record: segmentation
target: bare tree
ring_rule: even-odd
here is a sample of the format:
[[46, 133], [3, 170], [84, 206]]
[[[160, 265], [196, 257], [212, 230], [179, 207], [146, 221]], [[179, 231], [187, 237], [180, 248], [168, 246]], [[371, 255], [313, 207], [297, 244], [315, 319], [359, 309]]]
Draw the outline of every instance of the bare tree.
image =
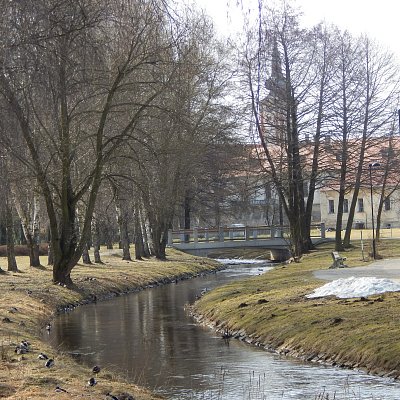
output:
[[171, 78], [168, 90], [154, 102], [158, 106], [148, 110], [148, 119], [139, 126], [145, 140], [136, 160], [138, 164], [136, 181], [149, 225], [153, 254], [160, 259], [166, 259], [165, 249], [167, 242], [167, 235], [180, 206], [187, 199], [196, 194], [198, 177], [204, 169], [201, 165], [205, 160], [204, 155], [207, 145], [215, 144], [224, 133], [223, 112], [229, 113], [222, 101], [230, 75], [227, 70], [225, 49], [216, 41], [209, 23], [203, 16], [194, 16], [193, 20], [186, 19], [186, 28], [178, 39], [177, 52], [172, 55], [177, 68]]
[[[22, 136], [29, 153], [29, 159], [21, 160], [35, 175], [46, 205], [51, 236], [51, 247], [54, 255], [53, 280], [68, 285], [72, 284], [70, 274], [80, 257], [89, 237], [92, 217], [104, 167], [123, 141], [130, 136], [143, 112], [165, 87], [165, 82], [155, 81], [153, 75], [165, 49], [171, 46], [166, 33], [170, 31], [171, 23], [166, 24], [163, 2], [155, 0], [122, 2], [85, 1], [77, 3], [63, 0], [54, 5], [40, 0], [34, 4], [1, 2], [3, 11], [1, 23], [3, 41], [0, 51], [1, 70], [0, 75], [0, 91], [7, 104], [8, 110], [19, 123], [19, 132], [12, 132]], [[85, 199], [85, 207], [80, 238], [76, 234], [76, 204]], [[3, 142], [17, 157], [11, 133], [2, 137]]]
[[[253, 121], [258, 138], [263, 150], [262, 162], [267, 164], [265, 170], [269, 175], [289, 224], [294, 256], [299, 256], [311, 248], [310, 230], [313, 200], [319, 173], [320, 141], [326, 127], [325, 108], [329, 101], [328, 88], [331, 71], [330, 61], [331, 51], [328, 33], [321, 27], [310, 31], [300, 28], [297, 15], [286, 5], [282, 10], [269, 10], [259, 9], [259, 25], [255, 30], [248, 32], [245, 55], [243, 56], [244, 80], [249, 90]], [[308, 202], [305, 190], [305, 185], [309, 185]]]
[[[350, 247], [350, 238], [358, 196], [362, 182], [363, 173], [366, 169], [366, 154], [376, 152], [382, 143], [387, 141], [388, 132], [392, 129], [391, 125], [393, 122], [393, 111], [395, 108], [399, 92], [398, 67], [394, 64], [393, 55], [383, 52], [377, 45], [372, 43], [366, 36], [361, 39], [361, 60], [363, 61], [361, 75], [362, 82], [360, 86], [361, 93], [359, 109], [356, 111], [361, 121], [360, 131], [358, 135], [359, 151], [358, 158], [358, 164], [356, 164], [355, 181], [352, 180], [353, 192], [343, 243], [345, 247]], [[388, 148], [392, 147], [390, 142]], [[387, 161], [391, 161], [389, 157]]]

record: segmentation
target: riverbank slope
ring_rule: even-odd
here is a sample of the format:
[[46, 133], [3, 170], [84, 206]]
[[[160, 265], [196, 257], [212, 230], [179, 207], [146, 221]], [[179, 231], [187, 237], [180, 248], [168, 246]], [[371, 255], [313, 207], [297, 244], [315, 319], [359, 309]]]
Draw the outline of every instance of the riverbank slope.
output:
[[[327, 244], [304, 256], [301, 262], [278, 266], [273, 270], [261, 276], [230, 284], [216, 289], [206, 295], [195, 304], [194, 311], [199, 321], [234, 337], [282, 354], [344, 367], [362, 369], [370, 373], [396, 378], [400, 377], [400, 345], [398, 339], [400, 331], [400, 292], [376, 295], [365, 298], [340, 299], [333, 296], [308, 300], [305, 296], [327, 282], [314, 277], [314, 271], [328, 268], [332, 263], [331, 254], [332, 246]], [[368, 264], [361, 260], [361, 250], [357, 247], [345, 253], [349, 267], [359, 266]], [[398, 243], [391, 241], [380, 246], [380, 254], [385, 256], [400, 257]]]
[[[142, 261], [122, 261], [117, 249], [102, 257], [104, 264], [80, 265], [74, 268], [71, 275], [75, 285], [73, 290], [52, 284], [52, 267], [31, 268], [27, 265], [28, 257], [18, 257], [19, 273], [0, 272], [0, 398], [20, 400], [53, 398], [62, 399], [105, 399], [108, 392], [113, 394], [130, 393], [137, 400], [150, 400], [159, 398], [143, 388], [130, 384], [104, 368], [95, 376], [91, 369], [77, 363], [68, 355], [54, 349], [42, 340], [46, 332], [45, 328], [57, 311], [61, 312], [86, 303], [140, 290], [162, 284], [190, 278], [209, 271], [220, 269], [221, 265], [211, 260], [192, 256], [172, 250], [168, 251], [168, 261], [158, 261], [154, 259]], [[41, 352], [54, 359], [54, 366], [47, 368], [44, 360], [37, 359]], [[16, 351], [21, 341], [29, 341], [28, 352]], [[92, 386], [88, 386], [88, 380], [94, 376], [98, 384]], [[1, 258], [3, 269], [6, 260]]]

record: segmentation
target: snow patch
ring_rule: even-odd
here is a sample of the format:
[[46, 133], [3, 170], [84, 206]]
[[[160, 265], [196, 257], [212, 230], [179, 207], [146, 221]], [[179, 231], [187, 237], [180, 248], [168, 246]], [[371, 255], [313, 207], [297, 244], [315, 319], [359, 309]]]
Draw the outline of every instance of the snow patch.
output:
[[345, 279], [338, 279], [326, 284], [319, 288], [315, 289], [313, 293], [306, 296], [308, 298], [315, 298], [333, 295], [339, 298], [346, 298], [365, 297], [386, 292], [391, 292], [400, 291], [400, 284], [388, 279], [381, 279], [373, 277], [352, 277]]
[[254, 259], [231, 259], [225, 258], [227, 259], [217, 259], [215, 260], [223, 264], [235, 265], [238, 264], [264, 264], [268, 262], [268, 260]]

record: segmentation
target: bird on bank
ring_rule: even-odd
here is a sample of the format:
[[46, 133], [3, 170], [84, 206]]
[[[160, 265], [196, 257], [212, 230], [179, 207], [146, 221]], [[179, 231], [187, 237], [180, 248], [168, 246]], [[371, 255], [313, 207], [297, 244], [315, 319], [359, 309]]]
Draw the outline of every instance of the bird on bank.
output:
[[45, 364], [45, 367], [49, 368], [53, 367], [55, 363], [53, 359], [48, 359]]
[[24, 347], [28, 349], [30, 345], [30, 343], [28, 341], [24, 340], [21, 341], [19, 346], [22, 347]]
[[21, 347], [17, 346], [15, 349], [15, 353], [19, 355], [25, 354], [29, 351], [24, 347]]
[[56, 386], [55, 391], [56, 392], [60, 393], [61, 392], [68, 393], [67, 390], [64, 389], [59, 386]]
[[38, 357], [37, 358], [41, 360], [48, 360], [49, 358], [46, 354], [42, 353], [39, 353]]
[[30, 349], [29, 350], [30, 343], [25, 340], [22, 340], [19, 345], [17, 345], [15, 349], [15, 353], [16, 353], [19, 355], [28, 353]]
[[88, 386], [95, 386], [97, 383], [98, 382], [94, 379], [96, 378], [91, 377], [88, 382]]
[[92, 370], [93, 373], [98, 374], [100, 372], [101, 368], [99, 366], [95, 365]]

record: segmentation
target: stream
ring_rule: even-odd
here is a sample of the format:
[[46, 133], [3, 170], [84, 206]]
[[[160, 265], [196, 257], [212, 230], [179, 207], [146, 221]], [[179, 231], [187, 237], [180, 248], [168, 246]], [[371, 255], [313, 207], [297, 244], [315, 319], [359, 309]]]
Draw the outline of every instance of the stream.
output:
[[[109, 368], [139, 385], [147, 387], [169, 399], [178, 400], [248, 400], [309, 399], [362, 400], [369, 399], [400, 400], [400, 384], [388, 379], [371, 376], [361, 372], [308, 363], [274, 354], [234, 339], [226, 340], [208, 328], [197, 325], [185, 310], [185, 304], [193, 303], [201, 293], [234, 280], [265, 273], [273, 267], [269, 263], [230, 264], [226, 270], [193, 279], [150, 289], [90, 305], [80, 307], [73, 311], [58, 316], [47, 339], [55, 347], [71, 353], [81, 362], [89, 366], [98, 365]], [[101, 373], [97, 379], [101, 384]]]

